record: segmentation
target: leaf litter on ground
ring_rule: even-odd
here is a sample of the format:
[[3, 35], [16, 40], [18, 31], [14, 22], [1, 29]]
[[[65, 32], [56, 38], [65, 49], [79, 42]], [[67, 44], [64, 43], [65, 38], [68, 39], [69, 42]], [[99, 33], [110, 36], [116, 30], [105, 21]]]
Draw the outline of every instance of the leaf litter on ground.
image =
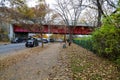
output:
[[[116, 64], [115, 64], [112, 62], [106, 59], [100, 57], [90, 51], [87, 50], [75, 44], [70, 45], [72, 46], [67, 46], [67, 48], [65, 49], [61, 49], [60, 54], [61, 57], [59, 59], [60, 63], [58, 64], [56, 68], [58, 68], [57, 70], [54, 68], [51, 74], [52, 75], [54, 74], [50, 80], [56, 80], [57, 77], [57, 80], [116, 80], [120, 80], [120, 73], [117, 69]], [[64, 77], [61, 79], [61, 76], [67, 76], [64, 79]], [[66, 72], [65, 70], [66, 68]]]

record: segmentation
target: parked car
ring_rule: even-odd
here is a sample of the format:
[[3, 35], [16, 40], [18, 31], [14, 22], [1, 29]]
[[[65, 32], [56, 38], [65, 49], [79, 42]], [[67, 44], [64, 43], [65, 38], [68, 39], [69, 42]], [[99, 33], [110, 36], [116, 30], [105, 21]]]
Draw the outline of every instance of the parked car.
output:
[[56, 40], [53, 39], [49, 39], [50, 42], [54, 42]]
[[61, 39], [57, 39], [56, 42], [63, 42], [63, 40]]
[[48, 40], [47, 39], [43, 39], [43, 43], [48, 43]]
[[41, 38], [37, 38], [38, 42], [41, 42]]
[[28, 39], [25, 44], [26, 47], [35, 47], [39, 45], [38, 40], [36, 39]]
[[16, 38], [12, 40], [11, 43], [21, 43], [26, 41], [26, 39], [22, 38]]
[[41, 41], [41, 38], [37, 38], [38, 41], [41, 42], [42, 42], [43, 39], [43, 43], [48, 43], [49, 41], [45, 38], [44, 37]]

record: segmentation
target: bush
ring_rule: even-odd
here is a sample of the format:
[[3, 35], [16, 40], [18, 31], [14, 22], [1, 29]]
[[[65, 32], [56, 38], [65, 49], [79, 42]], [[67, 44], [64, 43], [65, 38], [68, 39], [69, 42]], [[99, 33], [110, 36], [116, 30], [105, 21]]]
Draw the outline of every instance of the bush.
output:
[[119, 33], [120, 35], [120, 30], [117, 28], [113, 26], [102, 26], [101, 28], [97, 30], [93, 33], [93, 37], [94, 43], [93, 44], [93, 48], [97, 51], [98, 55], [106, 57], [112, 59], [112, 58], [116, 58], [116, 57], [120, 56], [120, 52], [119, 54], [120, 50], [120, 38]]
[[93, 47], [97, 53], [98, 55], [103, 56], [109, 59], [116, 60], [119, 55], [120, 57], [120, 26], [119, 28], [120, 24], [119, 21], [120, 17], [120, 13], [119, 15], [120, 10], [117, 11], [117, 12], [108, 17], [107, 17], [104, 19], [102, 27], [98, 29], [94, 32], [93, 33], [93, 37], [92, 35], [93, 39], [94, 43], [93, 42]]

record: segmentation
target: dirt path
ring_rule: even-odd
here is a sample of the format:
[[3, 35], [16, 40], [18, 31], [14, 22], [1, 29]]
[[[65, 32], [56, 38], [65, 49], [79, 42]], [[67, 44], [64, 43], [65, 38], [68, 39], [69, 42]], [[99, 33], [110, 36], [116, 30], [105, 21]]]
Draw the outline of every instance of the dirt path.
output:
[[26, 59], [24, 59], [24, 60], [17, 63], [13, 65], [1, 72], [0, 73], [0, 80], [47, 80], [49, 76], [49, 73], [53, 67], [57, 64], [57, 60], [59, 53], [60, 49], [58, 49], [62, 46], [59, 44], [54, 44], [52, 45], [51, 45], [47, 48], [41, 52], [40, 52], [37, 54], [35, 54], [31, 56]]

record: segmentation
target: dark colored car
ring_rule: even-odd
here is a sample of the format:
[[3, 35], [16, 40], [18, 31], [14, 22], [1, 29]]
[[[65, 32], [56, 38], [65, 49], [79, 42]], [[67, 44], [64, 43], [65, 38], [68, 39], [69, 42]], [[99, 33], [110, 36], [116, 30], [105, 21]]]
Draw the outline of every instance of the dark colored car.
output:
[[12, 40], [11, 43], [19, 43], [23, 42], [23, 39], [21, 38], [16, 38]]
[[54, 42], [54, 39], [49, 39], [50, 42]]
[[24, 38], [16, 38], [12, 40], [11, 39], [11, 43], [21, 43], [26, 41], [26, 39]]
[[28, 39], [25, 44], [26, 47], [35, 47], [39, 45], [38, 40], [36, 39]]
[[43, 39], [43, 43], [48, 43], [48, 40], [47, 39]]

